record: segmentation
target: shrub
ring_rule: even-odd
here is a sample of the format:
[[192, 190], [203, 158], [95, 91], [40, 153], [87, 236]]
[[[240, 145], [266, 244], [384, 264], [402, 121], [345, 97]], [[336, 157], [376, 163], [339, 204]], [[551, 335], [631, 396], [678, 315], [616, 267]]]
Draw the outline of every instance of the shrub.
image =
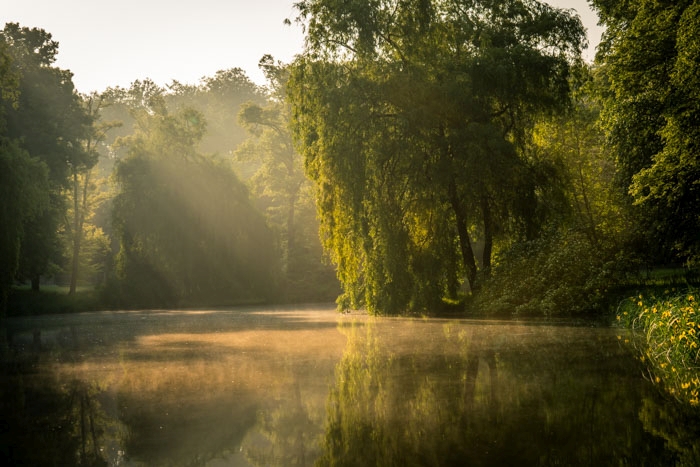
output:
[[604, 309], [608, 292], [617, 274], [614, 265], [619, 263], [602, 250], [596, 247], [580, 232], [568, 231], [554, 234], [534, 241], [518, 244], [502, 255], [493, 269], [491, 277], [485, 282], [482, 289], [473, 302], [472, 307], [475, 312], [490, 313], [509, 313], [521, 315], [567, 315], [585, 313]]

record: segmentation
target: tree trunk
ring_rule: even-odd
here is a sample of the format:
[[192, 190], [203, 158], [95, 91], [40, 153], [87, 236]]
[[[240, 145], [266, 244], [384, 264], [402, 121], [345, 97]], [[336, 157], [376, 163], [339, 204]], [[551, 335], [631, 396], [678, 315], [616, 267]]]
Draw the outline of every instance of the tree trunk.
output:
[[484, 276], [487, 277], [490, 275], [492, 251], [493, 247], [493, 223], [488, 198], [485, 194], [481, 199], [481, 208], [484, 226], [484, 246], [482, 260], [482, 267], [484, 272]]
[[295, 262], [297, 258], [295, 240], [295, 211], [296, 197], [298, 190], [289, 193], [289, 199], [288, 212], [286, 225], [287, 233], [286, 231], [287, 243], [287, 261], [286, 270], [287, 276], [291, 279], [296, 272]]
[[[84, 394], [79, 394], [80, 408], [80, 421], [81, 443], [81, 454], [82, 452], [81, 460], [86, 463], [87, 453], [86, 445], [87, 443], [87, 424], [86, 419], [87, 403], [86, 398], [88, 397]], [[81, 391], [81, 389], [77, 389], [76, 391]]]
[[484, 359], [489, 368], [489, 375], [490, 395], [489, 402], [490, 410], [489, 410], [492, 421], [495, 421], [498, 413], [498, 372], [496, 358], [494, 350], [487, 350], [484, 355]]
[[73, 205], [74, 209], [73, 236], [73, 244], [71, 272], [70, 280], [69, 295], [75, 294], [77, 286], [77, 278], [79, 270], [79, 260], [80, 246], [82, 234], [82, 226], [80, 220], [79, 187], [79, 183], [77, 171], [73, 168]]
[[586, 214], [587, 231], [592, 244], [597, 246], [599, 244], [596, 231], [596, 226], [594, 217], [587, 194], [585, 179], [581, 165], [579, 163], [578, 169], [579, 181], [581, 188], [581, 194], [583, 201], [584, 207]]
[[470, 410], [473, 409], [475, 396], [476, 382], [478, 376], [479, 364], [479, 356], [469, 356], [467, 359], [467, 364], [464, 381], [464, 400], [465, 408]]
[[460, 202], [456, 193], [456, 188], [453, 182], [450, 187], [450, 199], [452, 208], [455, 214], [460, 247], [464, 264], [467, 270], [467, 279], [472, 293], [477, 289], [476, 278], [477, 269], [473, 249], [469, 238], [467, 221]]
[[79, 269], [79, 259], [80, 243], [80, 239], [78, 235], [74, 240], [73, 245], [73, 249], [71, 271], [70, 284], [69, 291], [69, 295], [75, 294], [77, 287], [77, 280]]
[[40, 276], [41, 275], [37, 274], [31, 278], [31, 290], [35, 292], [39, 292], [40, 290]]

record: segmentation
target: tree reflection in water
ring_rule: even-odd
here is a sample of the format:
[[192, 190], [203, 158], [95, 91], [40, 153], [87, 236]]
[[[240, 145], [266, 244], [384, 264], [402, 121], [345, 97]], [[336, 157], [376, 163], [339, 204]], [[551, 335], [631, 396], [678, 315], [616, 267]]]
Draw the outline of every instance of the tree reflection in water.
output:
[[697, 411], [691, 413], [683, 406], [673, 399], [660, 404], [657, 399], [645, 398], [640, 414], [640, 418], [649, 432], [662, 438], [666, 441], [666, 445], [676, 454], [676, 465], [684, 467], [695, 467], [700, 466], [700, 415]]
[[291, 394], [281, 401], [271, 410], [260, 410], [256, 427], [247, 434], [243, 442], [243, 450], [248, 461], [257, 466], [302, 466], [311, 465], [319, 455], [318, 446], [318, 439], [321, 433], [321, 425], [322, 407], [316, 407], [303, 401], [298, 380]]
[[27, 360], [5, 359], [4, 363], [1, 417], [3, 421], [2, 438], [0, 442], [2, 457], [10, 465], [27, 465], [96, 466], [119, 465], [123, 459], [122, 445], [125, 437], [124, 427], [117, 419], [108, 415], [103, 408], [100, 399], [102, 392], [96, 384], [78, 380], [59, 382], [34, 372], [26, 368]]
[[[519, 335], [493, 334], [486, 327], [472, 332], [468, 327], [445, 324], [443, 340], [423, 341], [417, 346], [391, 338], [374, 326], [348, 328], [346, 353], [337, 367], [335, 385], [330, 392], [322, 455], [317, 465], [435, 466], [460, 465], [489, 466], [528, 465], [680, 465], [681, 453], [644, 427], [639, 418], [642, 401], [655, 401], [657, 394], [641, 381], [627, 354], [603, 333], [589, 333], [579, 328], [532, 328], [532, 333]], [[502, 327], [499, 332], [515, 330]]]
[[2, 349], [0, 455], [14, 465], [267, 465], [447, 466], [615, 465], [698, 466], [699, 416], [668, 400], [647, 379], [633, 349], [617, 339], [617, 330], [546, 324], [377, 318], [335, 315], [331, 309], [302, 312], [237, 312], [98, 314], [59, 317], [42, 323], [39, 343], [30, 331], [39, 321], [15, 322], [15, 334]]

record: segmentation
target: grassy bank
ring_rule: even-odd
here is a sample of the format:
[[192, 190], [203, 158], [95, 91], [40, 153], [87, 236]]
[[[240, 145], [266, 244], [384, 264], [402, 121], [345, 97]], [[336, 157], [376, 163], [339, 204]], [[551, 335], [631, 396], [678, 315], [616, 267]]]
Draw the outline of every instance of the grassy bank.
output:
[[651, 291], [634, 296], [623, 301], [618, 309], [617, 320], [623, 325], [639, 332], [643, 339], [640, 359], [648, 366], [651, 379], [662, 386], [672, 396], [695, 407], [700, 407], [700, 303], [700, 290], [690, 288], [685, 290], [669, 289], [660, 293]]
[[79, 288], [75, 294], [69, 295], [67, 287], [49, 286], [44, 288], [38, 293], [27, 288], [11, 288], [8, 298], [7, 311], [7, 316], [27, 316], [43, 314], [69, 313], [98, 310], [103, 307], [99, 291], [89, 288]]
[[122, 293], [118, 288], [105, 290], [91, 287], [79, 287], [75, 294], [68, 294], [68, 287], [50, 285], [42, 287], [39, 292], [33, 291], [26, 287], [16, 287], [11, 289], [8, 296], [6, 316], [28, 316], [67, 313], [75, 313], [91, 311], [160, 308], [183, 308], [257, 305], [267, 303], [283, 303], [260, 297], [223, 298], [215, 297], [205, 301], [172, 300], [166, 303], [160, 303], [155, 299], [140, 297], [131, 297]]

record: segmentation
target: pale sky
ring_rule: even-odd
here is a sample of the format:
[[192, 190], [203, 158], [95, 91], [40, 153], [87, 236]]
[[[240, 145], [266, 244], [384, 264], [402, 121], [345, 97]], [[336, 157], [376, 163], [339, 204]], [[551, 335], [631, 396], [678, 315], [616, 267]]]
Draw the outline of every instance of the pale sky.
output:
[[[79, 92], [101, 91], [111, 86], [129, 87], [134, 80], [148, 78], [162, 86], [174, 80], [188, 84], [197, 84], [202, 77], [214, 75], [218, 70], [241, 67], [251, 80], [264, 85], [264, 78], [257, 65], [263, 55], [270, 54], [278, 60], [289, 62], [302, 50], [303, 33], [293, 20], [296, 15], [293, 5], [295, 0], [44, 0], [0, 0], [0, 27], [9, 22], [17, 22], [22, 26], [44, 28], [59, 44], [56, 66], [73, 71], [73, 81]], [[588, 8], [586, 0], [546, 0], [553, 5], [577, 10], [589, 32], [591, 46], [584, 56], [591, 61], [602, 30], [596, 26], [597, 18]], [[287, 18], [293, 21], [291, 27], [283, 23]]]

